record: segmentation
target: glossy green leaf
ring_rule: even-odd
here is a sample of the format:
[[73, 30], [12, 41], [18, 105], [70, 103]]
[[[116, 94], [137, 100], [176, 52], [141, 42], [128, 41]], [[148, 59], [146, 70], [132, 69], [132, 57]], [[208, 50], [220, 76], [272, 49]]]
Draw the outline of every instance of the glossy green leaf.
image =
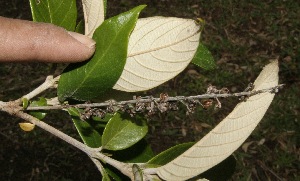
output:
[[82, 34], [84, 34], [84, 21], [82, 20], [76, 25], [75, 32]]
[[204, 69], [209, 70], [216, 68], [216, 64], [213, 57], [211, 53], [207, 48], [206, 46], [201, 43], [199, 43], [199, 45], [195, 55], [192, 61], [192, 63]]
[[112, 158], [116, 159], [116, 160], [128, 163], [144, 163], [148, 161], [155, 156], [150, 146], [144, 138], [137, 143], [130, 147], [126, 149], [115, 151], [109, 151], [108, 153], [112, 155]]
[[26, 98], [22, 98], [22, 105], [23, 109], [26, 109], [27, 108], [29, 104], [29, 100]]
[[153, 165], [164, 165], [173, 160], [184, 152], [196, 143], [192, 142], [188, 142], [190, 143], [185, 143], [177, 145], [166, 150], [160, 153], [146, 163]]
[[104, 168], [102, 170], [102, 181], [111, 181], [111, 180], [108, 174]]
[[[47, 106], [47, 100], [45, 98], [41, 97], [40, 97], [38, 101], [32, 101], [30, 104], [30, 106]], [[41, 120], [42, 119], [46, 116], [46, 112], [44, 111], [29, 111], [29, 114]]]
[[77, 15], [76, 0], [30, 0], [31, 11], [32, 13], [33, 21], [51, 23], [64, 28], [69, 31], [74, 31], [76, 24]]
[[139, 6], [131, 10], [109, 19], [103, 22], [100, 27], [96, 29], [93, 38], [96, 42], [96, 52], [90, 61], [76, 64], [71, 64], [66, 68], [59, 81], [58, 88], [58, 96], [60, 101], [62, 102], [69, 98], [80, 100], [90, 100], [101, 96], [107, 89], [112, 88], [119, 78], [124, 67], [127, 56], [127, 48], [130, 34], [134, 27], [140, 12], [145, 6]]
[[[153, 151], [149, 144], [145, 141], [142, 140], [142, 143], [141, 141], [133, 146], [131, 147], [134, 149], [131, 149], [132, 151], [129, 155], [133, 155], [133, 153], [136, 153], [134, 157], [133, 156], [126, 159], [126, 162], [137, 163], [143, 163], [148, 161], [155, 156]], [[131, 148], [130, 146], [129, 150], [130, 148]], [[142, 144], [139, 144], [140, 143]]]
[[95, 148], [97, 148], [101, 146], [101, 142], [102, 136], [101, 137], [102, 129], [102, 128], [97, 127], [98, 121], [94, 121], [90, 120], [82, 121], [80, 118], [80, 114], [78, 109], [76, 108], [70, 108], [69, 110], [68, 108], [68, 113], [71, 115], [72, 119], [73, 122], [78, 132], [84, 143], [90, 147]]
[[123, 174], [118, 170], [114, 167], [110, 165], [105, 165], [105, 169], [109, 176], [115, 181], [130, 181], [130, 179], [126, 176]]
[[109, 150], [120, 150], [125, 149], [133, 145], [143, 138], [146, 134], [148, 130], [148, 127], [145, 120], [144, 119], [137, 116], [134, 118], [129, 117], [131, 116], [126, 116], [125, 114], [115, 113], [113, 117], [110, 120], [105, 128], [102, 139], [103, 148]]

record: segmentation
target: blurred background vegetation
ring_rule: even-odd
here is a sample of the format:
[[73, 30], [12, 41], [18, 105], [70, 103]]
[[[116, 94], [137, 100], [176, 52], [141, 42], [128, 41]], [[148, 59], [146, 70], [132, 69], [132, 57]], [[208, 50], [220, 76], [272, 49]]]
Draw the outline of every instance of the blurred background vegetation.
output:
[[[205, 71], [191, 65], [178, 76], [158, 88], [142, 94], [157, 96], [162, 92], [166, 92], [170, 95], [194, 95], [204, 93], [207, 87], [211, 83], [219, 88], [226, 87], [233, 92], [244, 90], [248, 83], [253, 82], [260, 71], [271, 59], [278, 58], [280, 62], [280, 83], [287, 84], [277, 95], [267, 113], [257, 128], [241, 147], [233, 154], [237, 160], [236, 170], [231, 180], [255, 180], [259, 181], [272, 180], [293, 181], [300, 180], [299, 119], [300, 105], [300, 50], [299, 46], [300, 30], [300, 2], [296, 0], [271, 0], [265, 1], [255, 0], [251, 1], [219, 0], [214, 1], [196, 0], [162, 0], [158, 1], [144, 0], [108, 0], [108, 7], [107, 12], [109, 17], [123, 12], [140, 4], [148, 5], [141, 15], [143, 17], [154, 16], [172, 16], [186, 18], [195, 18], [200, 17], [206, 21], [206, 26], [202, 35], [202, 41], [212, 52], [218, 66], [217, 70]], [[0, 111], [0, 180], [100, 180], [101, 176], [89, 158], [79, 151], [44, 131], [38, 128], [28, 133], [23, 132], [18, 125], [19, 120]], [[197, 141], [223, 119], [239, 101], [235, 99], [222, 99], [222, 109], [216, 110], [212, 109], [205, 111], [199, 108], [194, 114], [186, 115], [184, 107], [178, 112], [158, 115], [149, 120], [150, 129], [148, 139], [156, 153], [181, 142]], [[37, 63], [24, 63], [20, 64], [2, 63], [0, 67], [0, 100], [8, 101], [20, 97], [44, 81], [45, 77], [50, 74], [59, 74], [65, 65]], [[29, 2], [22, 0], [13, 0], [9, 1], [0, 1], [0, 16], [31, 20]], [[67, 115], [54, 111], [45, 120], [55, 127], [74, 137], [79, 139], [75, 129]], [[47, 95], [55, 95], [54, 92], [49, 91]]]

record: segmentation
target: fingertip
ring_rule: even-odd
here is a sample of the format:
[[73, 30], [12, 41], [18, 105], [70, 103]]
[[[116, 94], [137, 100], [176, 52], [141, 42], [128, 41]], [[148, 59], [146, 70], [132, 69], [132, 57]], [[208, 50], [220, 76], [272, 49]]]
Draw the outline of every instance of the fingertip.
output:
[[1, 26], [0, 33], [0, 61], [21, 62], [31, 61], [46, 62], [53, 62], [57, 63], [66, 62], [78, 62], [87, 60], [94, 54], [95, 48], [95, 41], [88, 37], [74, 32], [69, 32], [62, 28], [49, 23], [38, 23], [22, 20], [3, 18], [0, 17]]
[[69, 44], [73, 47], [67, 46], [69, 47], [65, 49], [66, 53], [65, 55], [71, 55], [66, 59], [61, 61], [66, 62], [79, 62], [84, 61], [88, 59], [94, 54], [96, 47], [96, 42], [92, 39], [87, 36], [80, 34], [75, 32], [67, 31], [67, 34], [73, 39], [71, 40], [75, 40], [75, 44], [74, 42]]
[[78, 41], [88, 48], [93, 49], [91, 50], [95, 49], [95, 46], [96, 42], [92, 39], [87, 36], [74, 32], [68, 31], [66, 32]]

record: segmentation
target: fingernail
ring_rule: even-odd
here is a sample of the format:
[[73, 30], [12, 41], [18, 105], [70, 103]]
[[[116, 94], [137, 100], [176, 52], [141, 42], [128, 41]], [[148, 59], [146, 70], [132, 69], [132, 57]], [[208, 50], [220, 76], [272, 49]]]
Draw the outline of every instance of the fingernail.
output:
[[77, 33], [68, 31], [69, 36], [70, 35], [78, 41], [80, 42], [89, 48], [91, 48], [91, 49], [95, 47], [96, 42], [92, 39], [84, 35]]

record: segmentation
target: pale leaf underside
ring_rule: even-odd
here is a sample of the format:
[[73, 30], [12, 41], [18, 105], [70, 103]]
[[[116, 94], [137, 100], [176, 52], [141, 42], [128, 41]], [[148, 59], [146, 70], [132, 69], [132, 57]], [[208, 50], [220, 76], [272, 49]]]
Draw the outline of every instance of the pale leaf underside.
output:
[[151, 17], [149, 18], [145, 18], [139, 19], [134, 30], [133, 31], [130, 38], [128, 48], [128, 57], [123, 71], [121, 76], [113, 88], [121, 91], [132, 92], [148, 90], [161, 84], [171, 79], [184, 70], [191, 61], [196, 51], [199, 44], [200, 34], [200, 26], [196, 24], [194, 20], [169, 17]]
[[[200, 174], [219, 163], [230, 155], [242, 144], [255, 128], [262, 118], [267, 110], [273, 99], [275, 93], [264, 93], [252, 96], [245, 102], [240, 102], [229, 115], [201, 140], [188, 150], [174, 160], [163, 166], [157, 169], [157, 173], [162, 179], [169, 180], [184, 180]], [[265, 67], [256, 80], [254, 84], [256, 90], [274, 87], [274, 86], [278, 85], [278, 62], [274, 61]]]
[[85, 22], [85, 35], [92, 37], [94, 32], [97, 27], [101, 25], [101, 24], [104, 20], [104, 5], [103, 0], [82, 0], [84, 14]]

